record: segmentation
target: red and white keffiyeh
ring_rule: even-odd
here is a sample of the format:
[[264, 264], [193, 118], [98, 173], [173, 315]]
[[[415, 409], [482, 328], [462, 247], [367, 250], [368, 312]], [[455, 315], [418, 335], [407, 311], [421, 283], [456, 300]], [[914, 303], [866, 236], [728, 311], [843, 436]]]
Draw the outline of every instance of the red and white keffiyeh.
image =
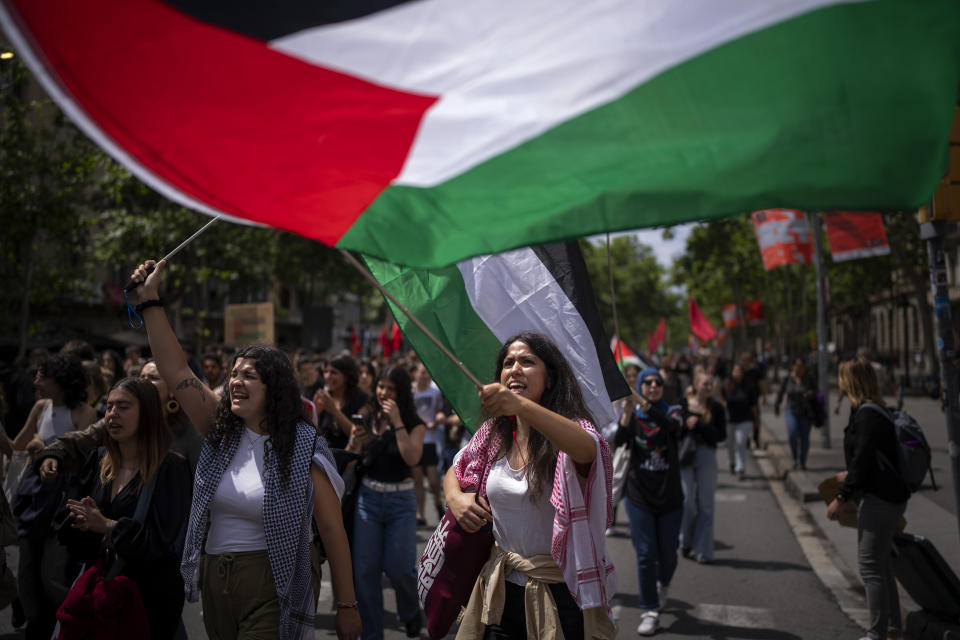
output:
[[[605, 530], [613, 523], [612, 478], [612, 464], [609, 446], [587, 419], [574, 420], [593, 437], [597, 447], [597, 455], [586, 478], [579, 475], [573, 460], [561, 450], [558, 455], [550, 501], [556, 510], [552, 535], [551, 554], [564, 576], [565, 581], [579, 607], [583, 610], [601, 606], [611, 615], [609, 600], [616, 591], [615, 569], [605, 549]], [[466, 491], [476, 491], [485, 498], [487, 478], [503, 442], [502, 436], [491, 429], [493, 421], [488, 419], [476, 432], [467, 446], [456, 459], [454, 469], [461, 488]]]

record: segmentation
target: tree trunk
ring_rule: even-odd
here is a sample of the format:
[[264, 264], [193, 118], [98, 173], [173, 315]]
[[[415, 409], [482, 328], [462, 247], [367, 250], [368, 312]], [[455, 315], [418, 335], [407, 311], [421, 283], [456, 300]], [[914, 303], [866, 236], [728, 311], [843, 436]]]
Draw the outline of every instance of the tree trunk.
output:
[[[34, 253], [33, 248], [35, 232], [33, 232], [23, 246], [23, 252], [24, 278], [21, 302], [19, 330], [19, 346], [17, 358], [21, 358], [26, 355], [27, 343], [27, 336], [30, 312], [30, 300], [32, 292], [32, 283], [34, 271]], [[32, 219], [30, 227], [36, 229]]]

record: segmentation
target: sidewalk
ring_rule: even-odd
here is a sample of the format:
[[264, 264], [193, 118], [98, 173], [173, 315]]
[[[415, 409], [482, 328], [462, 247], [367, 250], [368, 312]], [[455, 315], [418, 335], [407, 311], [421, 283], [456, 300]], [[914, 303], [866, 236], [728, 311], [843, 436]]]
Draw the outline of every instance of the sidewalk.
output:
[[[825, 549], [837, 572], [849, 583], [845, 593], [837, 594], [842, 607], [856, 622], [861, 622], [866, 612], [866, 604], [857, 568], [857, 531], [827, 519], [825, 506], [816, 489], [822, 480], [845, 469], [843, 450], [843, 431], [849, 417], [849, 405], [845, 403], [839, 415], [832, 414], [837, 392], [832, 390], [830, 396], [830, 449], [823, 449], [820, 429], [813, 429], [806, 471], [793, 470], [784, 417], [774, 415], [772, 403], [775, 395], [768, 396], [771, 405], [761, 408], [762, 440], [767, 450], [758, 454], [768, 459], [775, 467], [777, 475], [783, 477], [785, 487], [806, 512], [824, 543]], [[905, 398], [904, 409], [920, 423], [933, 450], [933, 466], [939, 490], [934, 493], [928, 479], [921, 490], [910, 498], [905, 516], [907, 522], [906, 531], [929, 538], [954, 571], [960, 574], [960, 534], [955, 513], [950, 461], [947, 453], [945, 419], [936, 401], [924, 398]], [[917, 611], [920, 607], [901, 589], [901, 606], [904, 612]]]

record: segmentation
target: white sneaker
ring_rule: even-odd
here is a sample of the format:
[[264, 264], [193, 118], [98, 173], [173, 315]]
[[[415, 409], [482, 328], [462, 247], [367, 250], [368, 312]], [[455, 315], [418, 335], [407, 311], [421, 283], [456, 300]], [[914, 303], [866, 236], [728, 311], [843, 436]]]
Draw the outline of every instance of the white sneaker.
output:
[[658, 581], [657, 587], [659, 606], [659, 610], [664, 609], [668, 598], [669, 585], [664, 585]]
[[659, 612], [650, 610], [642, 614], [641, 621], [637, 629], [637, 634], [645, 636], [651, 636], [655, 634], [659, 626]]

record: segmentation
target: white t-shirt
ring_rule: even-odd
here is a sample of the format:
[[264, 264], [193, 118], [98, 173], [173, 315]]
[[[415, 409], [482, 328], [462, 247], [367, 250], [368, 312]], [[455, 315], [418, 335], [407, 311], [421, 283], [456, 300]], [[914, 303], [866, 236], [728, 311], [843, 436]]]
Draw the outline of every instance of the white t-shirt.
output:
[[262, 509], [264, 492], [263, 478], [264, 460], [264, 444], [268, 436], [245, 428], [240, 443], [232, 461], [225, 471], [210, 504], [210, 524], [206, 545], [206, 554], [218, 554], [265, 550], [266, 546]]
[[38, 421], [37, 434], [38, 438], [48, 445], [52, 443], [56, 438], [60, 437], [76, 429], [72, 421], [71, 412], [66, 406], [53, 406], [51, 402], [43, 411]]
[[[493, 515], [493, 534], [496, 541], [502, 548], [526, 557], [551, 554], [553, 524], [556, 511], [550, 502], [551, 486], [544, 486], [540, 497], [534, 503], [530, 497], [530, 484], [523, 469], [518, 470], [512, 469], [505, 457], [494, 462], [487, 479], [487, 496]], [[517, 572], [511, 572], [506, 580], [525, 587], [527, 577]]]
[[[414, 404], [417, 414], [425, 426], [434, 422], [437, 414], [443, 407], [443, 397], [441, 392], [433, 381], [426, 390], [419, 391], [414, 384], [413, 391]], [[434, 428], [427, 428], [424, 439], [425, 444], [431, 443], [436, 445], [438, 453], [442, 451], [445, 445], [445, 425], [439, 424]]]
[[[209, 554], [220, 554], [263, 550], [267, 548], [264, 530], [263, 511], [264, 487], [263, 482], [264, 458], [264, 446], [268, 436], [245, 428], [243, 436], [232, 461], [225, 471], [210, 504], [210, 523], [205, 550]], [[317, 451], [311, 463], [321, 469], [330, 481], [338, 499], [342, 499], [345, 484], [332, 462]]]

